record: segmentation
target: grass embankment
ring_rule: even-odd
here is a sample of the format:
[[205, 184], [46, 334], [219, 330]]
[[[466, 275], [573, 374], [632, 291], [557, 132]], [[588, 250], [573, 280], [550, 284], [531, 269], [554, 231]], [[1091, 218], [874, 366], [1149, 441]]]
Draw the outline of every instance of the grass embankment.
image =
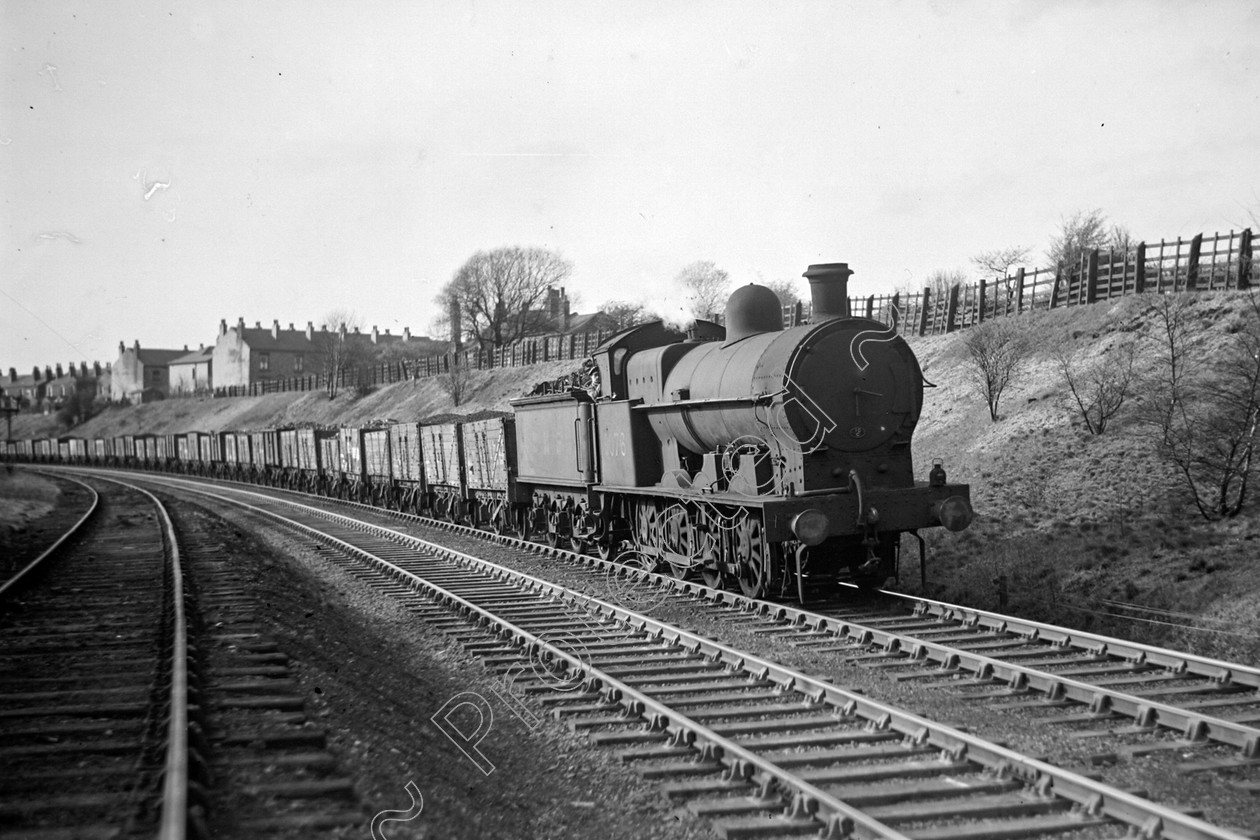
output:
[[[1053, 360], [1055, 348], [1067, 347], [1080, 359], [1096, 358], [1123, 337], [1149, 341], [1154, 327], [1150, 295], [1115, 302], [1030, 314], [1017, 321], [1035, 348], [1030, 364], [1001, 401], [999, 422], [991, 422], [984, 402], [967, 381], [968, 361], [960, 333], [912, 341], [927, 378], [940, 387], [927, 390], [924, 414], [915, 439], [916, 473], [925, 474], [935, 456], [944, 459], [950, 479], [970, 482], [978, 519], [963, 534], [932, 534], [928, 594], [947, 600], [1194, 650], [1239, 661], [1260, 659], [1260, 486], [1239, 518], [1210, 524], [1199, 516], [1179, 475], [1158, 457], [1154, 439], [1138, 421], [1140, 390], [1101, 436], [1087, 434]], [[1191, 305], [1203, 354], [1223, 346], [1250, 305], [1239, 293], [1198, 294]], [[905, 553], [903, 588], [918, 589], [917, 553]], [[1154, 355], [1148, 342], [1138, 362], [1140, 375], [1154, 373]], [[1005, 608], [1000, 580], [1005, 576]]]
[[[968, 364], [961, 334], [911, 340], [927, 378], [939, 387], [928, 390], [915, 442], [916, 474], [925, 477], [934, 457], [943, 458], [951, 480], [970, 482], [978, 519], [962, 534], [931, 533], [927, 594], [946, 600], [1176, 646], [1242, 661], [1260, 660], [1260, 488], [1243, 516], [1224, 523], [1206, 523], [1196, 513], [1177, 475], [1157, 457], [1153, 440], [1141, 430], [1130, 404], [1101, 436], [1088, 435], [1068, 403], [1051, 353], [1065, 345], [1083, 359], [1101, 354], [1122, 335], [1148, 335], [1153, 327], [1149, 296], [1022, 316], [1017, 322], [1037, 348], [1027, 369], [1002, 399], [999, 422], [990, 422], [986, 405], [966, 381]], [[360, 423], [378, 419], [415, 419], [445, 413], [508, 408], [507, 402], [536, 383], [565, 374], [573, 363], [554, 364], [478, 373], [465, 403], [455, 409], [434, 380], [394, 384], [362, 397], [346, 392], [331, 401], [321, 394], [284, 394], [253, 398], [180, 400], [109, 411], [72, 431], [79, 437], [260, 428], [297, 422]], [[1223, 344], [1247, 305], [1241, 294], [1214, 293], [1195, 296], [1193, 308], [1206, 352]], [[18, 417], [13, 424], [15, 437], [36, 437], [59, 433], [51, 418]], [[901, 586], [910, 591], [918, 588], [917, 553], [908, 539]], [[1148, 375], [1153, 364], [1148, 353], [1138, 362]], [[1125, 609], [1116, 604], [1138, 605], [1146, 610]], [[1005, 602], [998, 582], [1005, 577]]]

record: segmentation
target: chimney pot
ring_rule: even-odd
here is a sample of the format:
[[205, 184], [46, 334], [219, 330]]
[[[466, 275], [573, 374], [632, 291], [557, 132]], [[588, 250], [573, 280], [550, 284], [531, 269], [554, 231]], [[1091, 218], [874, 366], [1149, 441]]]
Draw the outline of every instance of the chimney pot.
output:
[[245, 327], [245, 322], [243, 317], [238, 316], [238, 335], [243, 335]]
[[221, 319], [220, 323], [219, 332], [220, 336], [226, 335], [227, 330], [227, 326], [226, 319]]
[[279, 336], [280, 328], [280, 324], [278, 320], [273, 319], [272, 336], [274, 340], [278, 340]]
[[810, 281], [812, 308], [811, 322], [816, 324], [849, 316], [847, 285], [848, 279], [853, 273], [846, 263], [811, 264], [803, 275]]

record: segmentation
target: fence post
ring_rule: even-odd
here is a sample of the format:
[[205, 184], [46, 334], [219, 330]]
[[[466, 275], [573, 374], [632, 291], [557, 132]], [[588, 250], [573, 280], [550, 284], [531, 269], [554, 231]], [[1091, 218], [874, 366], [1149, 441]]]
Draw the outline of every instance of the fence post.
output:
[[1015, 278], [1016, 288], [1015, 292], [1016, 300], [1016, 314], [1022, 313], [1023, 309], [1025, 270], [1022, 266], [1016, 270]]
[[977, 323], [983, 323], [985, 319], [986, 293], [986, 282], [982, 277], [979, 282], [978, 293]]
[[1057, 263], [1055, 270], [1055, 280], [1052, 290], [1049, 308], [1053, 309], [1058, 307], [1061, 294], [1060, 289], [1062, 284], [1063, 270], [1063, 263]]
[[960, 289], [960, 284], [956, 283], [950, 288], [946, 311], [946, 324], [945, 333], [956, 331], [955, 317], [957, 312]]
[[1198, 234], [1191, 240], [1186, 279], [1186, 291], [1191, 291], [1196, 290], [1199, 272], [1199, 267], [1198, 265], [1201, 251], [1202, 239], [1202, 234]]
[[[1098, 271], [1098, 261], [1099, 253], [1098, 249], [1092, 249], [1085, 258], [1086, 284], [1086, 303], [1091, 304], [1095, 303], [1097, 299]], [[1112, 256], [1110, 248], [1109, 251], [1109, 265], [1112, 261]]]
[[1252, 265], [1252, 232], [1250, 228], [1244, 228], [1240, 234], [1238, 261], [1238, 273], [1237, 288], [1241, 290], [1251, 288], [1250, 276]]
[[926, 335], [930, 313], [930, 305], [931, 293], [929, 287], [925, 287], [923, 292], [922, 301], [922, 306], [920, 314], [918, 334], [920, 336]]
[[1145, 255], [1146, 247], [1145, 242], [1139, 242], [1136, 247], [1134, 256], [1135, 262], [1134, 287], [1135, 294], [1142, 294], [1145, 290]]

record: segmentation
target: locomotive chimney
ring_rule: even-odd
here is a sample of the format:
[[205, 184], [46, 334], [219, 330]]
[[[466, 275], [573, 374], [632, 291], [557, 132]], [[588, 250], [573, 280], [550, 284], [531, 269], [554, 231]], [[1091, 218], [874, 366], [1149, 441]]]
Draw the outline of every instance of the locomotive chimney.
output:
[[811, 288], [812, 314], [811, 323], [815, 324], [849, 316], [847, 285], [848, 279], [853, 273], [846, 263], [811, 264], [803, 275], [809, 280]]

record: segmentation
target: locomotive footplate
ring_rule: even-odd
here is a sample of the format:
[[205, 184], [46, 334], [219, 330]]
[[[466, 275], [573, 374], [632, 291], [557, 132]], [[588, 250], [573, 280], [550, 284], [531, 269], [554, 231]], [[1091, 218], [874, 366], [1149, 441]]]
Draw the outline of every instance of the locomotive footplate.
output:
[[[699, 493], [685, 488], [595, 486], [595, 492], [672, 498], [685, 503], [698, 503], [762, 511], [766, 539], [771, 542], [781, 542], [800, 538], [794, 527], [799, 527], [801, 514], [811, 511], [810, 524], [822, 538], [859, 534], [874, 528], [880, 531], [909, 531], [927, 527], [942, 526], [951, 531], [960, 531], [969, 525], [973, 516], [969, 495], [969, 484], [948, 484], [929, 486], [928, 482], [916, 482], [913, 488], [866, 488], [860, 491], [842, 489], [791, 496], [753, 496], [735, 493]], [[821, 514], [826, 520], [824, 528], [816, 514]]]

